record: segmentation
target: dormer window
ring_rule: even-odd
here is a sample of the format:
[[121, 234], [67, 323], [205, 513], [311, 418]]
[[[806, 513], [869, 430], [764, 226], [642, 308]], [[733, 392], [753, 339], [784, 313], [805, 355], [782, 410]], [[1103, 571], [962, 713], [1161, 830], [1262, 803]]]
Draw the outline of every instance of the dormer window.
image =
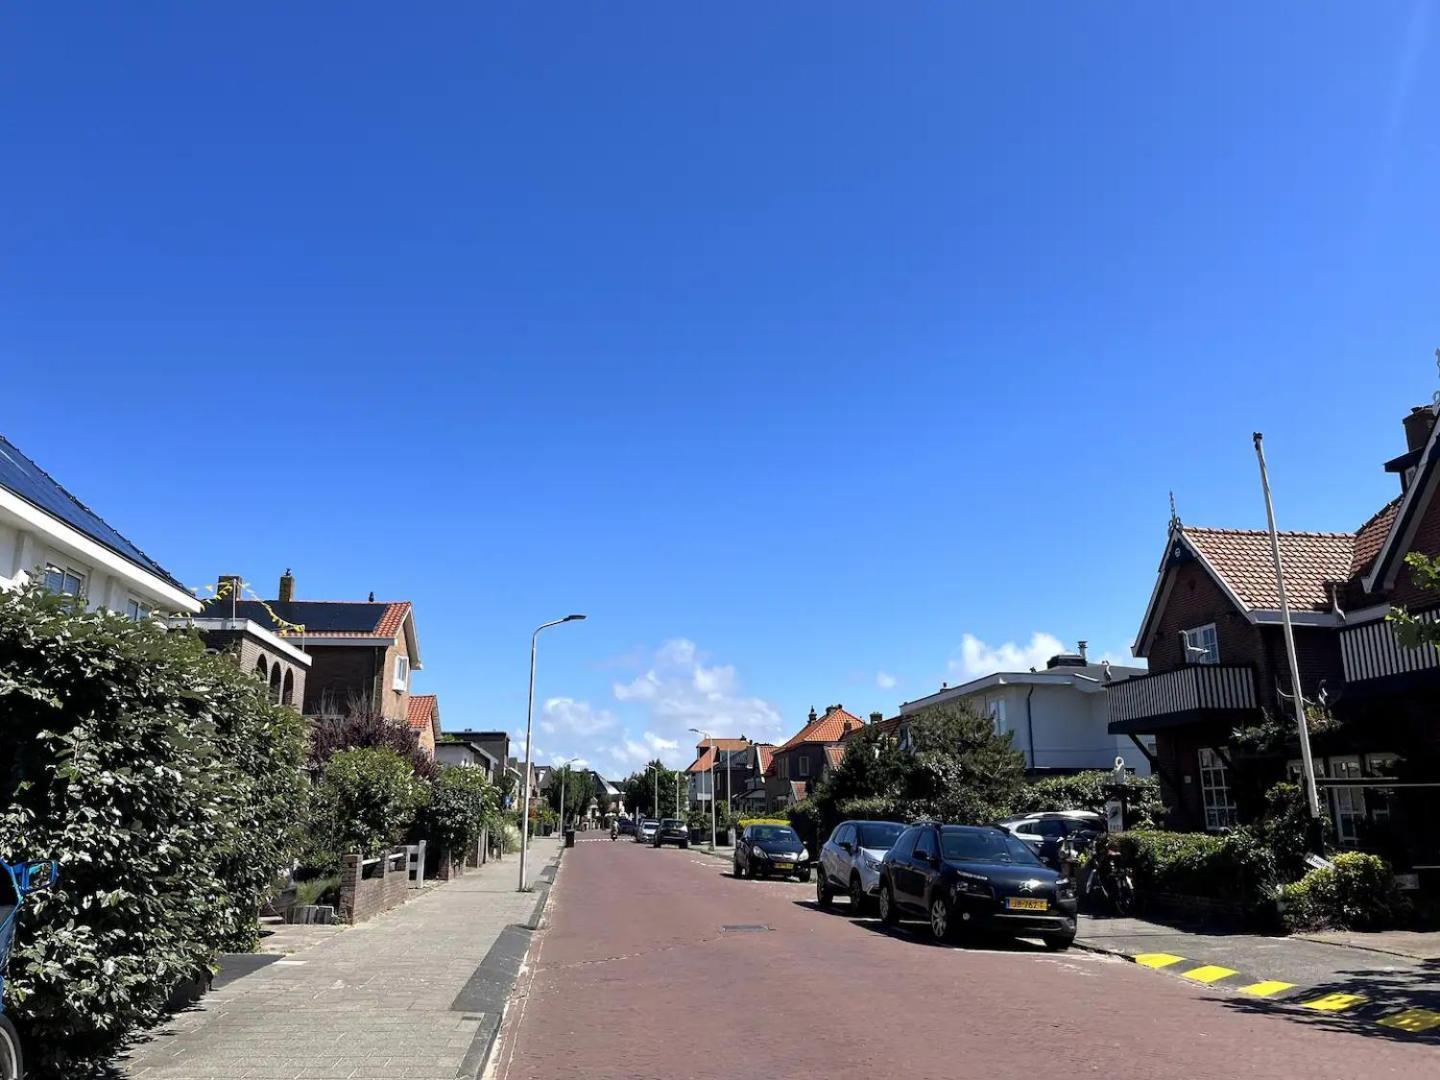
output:
[[404, 656], [397, 657], [392, 688], [397, 691], [404, 692], [408, 687], [409, 663], [408, 657]]
[[1215, 624], [1211, 623], [1181, 632], [1185, 655], [1185, 663], [1198, 664], [1214, 665], [1219, 663], [1218, 639]]

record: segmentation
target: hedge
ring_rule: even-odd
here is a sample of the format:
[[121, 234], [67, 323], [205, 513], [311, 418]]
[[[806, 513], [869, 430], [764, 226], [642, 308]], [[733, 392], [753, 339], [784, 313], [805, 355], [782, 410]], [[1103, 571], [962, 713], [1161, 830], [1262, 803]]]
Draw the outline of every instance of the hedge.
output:
[[1122, 863], [1131, 870], [1138, 893], [1167, 892], [1236, 903], [1253, 912], [1273, 898], [1275, 881], [1274, 860], [1270, 852], [1247, 830], [1239, 829], [1223, 835], [1138, 830], [1110, 836], [1110, 843], [1119, 850]]
[[481, 769], [472, 767], [452, 765], [443, 767], [430, 789], [430, 797], [423, 816], [426, 838], [444, 853], [457, 858], [477, 845], [485, 829], [495, 818], [498, 807], [498, 794]]
[[390, 851], [413, 825], [429, 797], [428, 785], [415, 777], [409, 762], [390, 749], [360, 748], [336, 752], [327, 762], [313, 799], [312, 814], [313, 844], [309, 858], [312, 865], [329, 870], [337, 868], [343, 855], [357, 853], [368, 858]]
[[1281, 889], [1282, 919], [1289, 930], [1310, 930], [1332, 928], [1359, 930], [1379, 930], [1393, 927], [1403, 922], [1409, 911], [1409, 902], [1397, 888], [1391, 866], [1378, 856], [1348, 851], [1334, 856], [1331, 866], [1312, 869], [1300, 880]]
[[76, 600], [28, 587], [0, 595], [0, 856], [59, 859], [60, 884], [26, 904], [6, 985], [6, 1008], [24, 1032], [38, 1076], [73, 1077], [109, 1057], [135, 1029], [160, 1021], [172, 990], [203, 976], [220, 951], [247, 948], [256, 936], [256, 912], [269, 884], [292, 860], [304, 799], [303, 722], [292, 710], [270, 704], [265, 687], [226, 656], [208, 654], [196, 635], [103, 612], [85, 612]]

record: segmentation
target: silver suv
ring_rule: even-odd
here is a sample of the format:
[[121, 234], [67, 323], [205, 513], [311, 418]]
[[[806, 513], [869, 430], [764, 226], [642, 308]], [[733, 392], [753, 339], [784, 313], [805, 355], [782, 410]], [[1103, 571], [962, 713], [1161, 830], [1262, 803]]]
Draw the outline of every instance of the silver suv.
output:
[[893, 822], [873, 821], [849, 821], [837, 826], [821, 850], [817, 866], [817, 901], [822, 908], [828, 908], [837, 893], [848, 895], [852, 909], [858, 913], [868, 907], [878, 892], [880, 861], [906, 827]]

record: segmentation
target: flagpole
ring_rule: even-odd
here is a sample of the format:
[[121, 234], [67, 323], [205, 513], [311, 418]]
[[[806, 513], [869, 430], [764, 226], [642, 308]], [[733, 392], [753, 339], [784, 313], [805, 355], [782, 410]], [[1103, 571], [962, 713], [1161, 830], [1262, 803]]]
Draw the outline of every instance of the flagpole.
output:
[[1298, 663], [1290, 614], [1267, 467], [1263, 449], [1263, 433], [1255, 432], [1253, 437], [1262, 483], [1286, 648], [1289, 665], [1302, 761], [1303, 776], [1307, 801], [1312, 819], [1320, 819], [1320, 809]]

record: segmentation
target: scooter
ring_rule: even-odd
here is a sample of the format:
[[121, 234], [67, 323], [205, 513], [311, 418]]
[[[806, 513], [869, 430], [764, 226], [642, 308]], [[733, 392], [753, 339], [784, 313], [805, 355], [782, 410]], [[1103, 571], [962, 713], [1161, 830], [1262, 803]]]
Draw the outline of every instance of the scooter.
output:
[[53, 861], [11, 864], [0, 860], [0, 1080], [22, 1080], [24, 1073], [23, 1058], [17, 1033], [12, 1023], [3, 1013], [4, 976], [13, 944], [19, 910], [29, 894], [51, 887], [58, 879], [58, 864]]

